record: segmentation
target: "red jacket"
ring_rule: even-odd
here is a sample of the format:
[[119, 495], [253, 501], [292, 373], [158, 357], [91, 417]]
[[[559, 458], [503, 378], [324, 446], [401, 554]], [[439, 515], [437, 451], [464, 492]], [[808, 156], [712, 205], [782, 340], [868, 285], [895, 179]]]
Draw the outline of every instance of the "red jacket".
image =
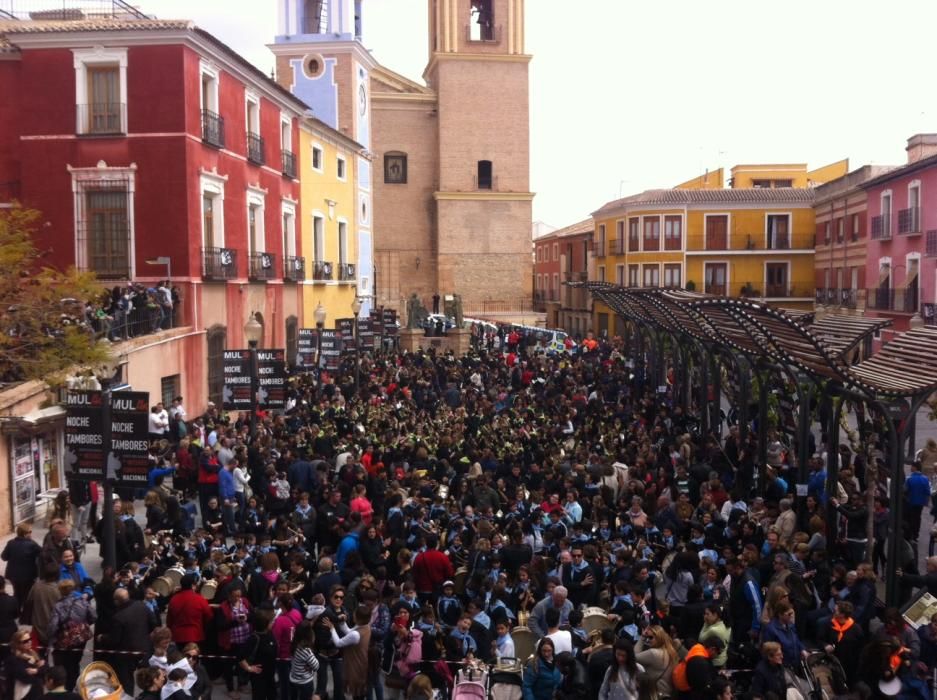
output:
[[203, 642], [205, 638], [205, 624], [212, 619], [212, 610], [207, 600], [192, 589], [180, 591], [171, 597], [168, 608], [167, 625], [172, 632], [173, 641], [179, 646], [191, 642]]
[[454, 571], [452, 563], [446, 554], [436, 549], [430, 549], [418, 555], [414, 561], [412, 570], [417, 591], [421, 593], [429, 593], [439, 590], [443, 582], [453, 577]]

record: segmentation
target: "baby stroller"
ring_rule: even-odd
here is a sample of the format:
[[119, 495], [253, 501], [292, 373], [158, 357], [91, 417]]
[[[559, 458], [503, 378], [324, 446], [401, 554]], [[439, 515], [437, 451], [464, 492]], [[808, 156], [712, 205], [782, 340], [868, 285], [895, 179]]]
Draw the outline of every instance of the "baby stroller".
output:
[[519, 660], [509, 657], [503, 657], [491, 671], [490, 676], [490, 694], [491, 700], [520, 700], [522, 696], [522, 676], [523, 668]]
[[811, 687], [811, 693], [808, 700], [832, 700], [836, 698], [850, 698], [859, 696], [850, 693], [844, 670], [837, 657], [822, 651], [818, 651], [810, 654], [803, 662], [803, 675]]
[[83, 669], [78, 679], [77, 688], [83, 700], [121, 700], [123, 689], [114, 669], [107, 662], [93, 661]]
[[457, 675], [452, 695], [452, 700], [487, 700], [487, 672], [481, 667], [470, 665], [459, 671]]

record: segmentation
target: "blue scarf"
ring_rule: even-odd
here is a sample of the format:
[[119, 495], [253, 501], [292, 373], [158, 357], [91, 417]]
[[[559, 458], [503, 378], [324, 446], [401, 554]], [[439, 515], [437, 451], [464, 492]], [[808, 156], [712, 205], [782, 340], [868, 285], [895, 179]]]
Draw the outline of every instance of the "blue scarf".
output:
[[474, 653], [477, 652], [477, 644], [470, 634], [461, 632], [458, 628], [454, 628], [451, 633], [451, 636], [455, 638], [461, 642], [461, 648], [463, 656], [467, 655], [470, 652]]
[[435, 627], [434, 623], [423, 622], [422, 620], [418, 620], [415, 627], [426, 635], [435, 634]]
[[473, 620], [483, 625], [486, 629], [490, 629], [491, 625], [490, 618], [484, 612], [480, 611], [474, 616]]
[[501, 637], [500, 635], [496, 640], [496, 645], [500, 653], [502, 651], [507, 641], [511, 639], [509, 632]]

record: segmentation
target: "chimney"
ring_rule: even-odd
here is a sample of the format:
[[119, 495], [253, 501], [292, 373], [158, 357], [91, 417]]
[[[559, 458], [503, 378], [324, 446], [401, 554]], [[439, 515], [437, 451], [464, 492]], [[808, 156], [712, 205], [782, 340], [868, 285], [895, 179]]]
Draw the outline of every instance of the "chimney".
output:
[[912, 164], [926, 158], [937, 154], [937, 134], [931, 133], [925, 134], [917, 134], [909, 138], [906, 146], [908, 164]]

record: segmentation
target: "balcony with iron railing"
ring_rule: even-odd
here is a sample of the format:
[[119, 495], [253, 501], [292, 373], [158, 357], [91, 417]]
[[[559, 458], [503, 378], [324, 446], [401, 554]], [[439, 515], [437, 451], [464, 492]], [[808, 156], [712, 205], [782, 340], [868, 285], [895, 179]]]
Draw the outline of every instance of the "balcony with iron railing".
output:
[[3, 19], [24, 20], [59, 21], [94, 20], [120, 20], [151, 19], [153, 18], [123, 0], [0, 0], [0, 15]]
[[719, 236], [707, 236], [703, 234], [687, 235], [686, 251], [690, 254], [697, 254], [708, 251], [733, 250], [743, 250], [769, 252], [780, 251], [814, 251], [815, 233], [793, 233], [768, 235], [764, 232], [757, 233], [734, 233], [731, 238]]
[[926, 232], [925, 247], [925, 255], [929, 257], [937, 257], [937, 230], [930, 230]]
[[355, 264], [349, 263], [340, 263], [338, 271], [339, 277], [339, 281], [352, 281], [356, 280], [356, 268]]
[[210, 146], [221, 148], [225, 148], [225, 125], [224, 118], [211, 110], [203, 109], [201, 112], [201, 132], [203, 142]]
[[[466, 41], [471, 42], [497, 43], [501, 41], [502, 31], [501, 25], [493, 26], [474, 24], [465, 25], [465, 33]], [[473, 37], [473, 28], [476, 34]]]
[[248, 150], [247, 155], [249, 161], [257, 165], [265, 165], [264, 139], [260, 135], [254, 132], [247, 132], [247, 146]]
[[327, 281], [333, 279], [332, 263], [324, 261], [315, 261], [313, 268], [313, 280], [318, 281]]
[[101, 136], [118, 135], [126, 133], [126, 104], [118, 102], [106, 102], [102, 103], [77, 104], [77, 134], [82, 135]]
[[595, 257], [604, 258], [606, 255], [606, 241], [600, 240], [595, 243], [594, 253]]
[[305, 280], [305, 262], [304, 257], [289, 256], [285, 256], [283, 260], [283, 277], [284, 281], [297, 283]]
[[203, 262], [203, 278], [207, 280], [225, 280], [237, 278], [237, 251], [229, 248], [213, 248], [203, 248], [202, 252]]
[[479, 177], [477, 174], [473, 176], [473, 189], [478, 190], [498, 190], [498, 175]]
[[800, 281], [793, 281], [765, 284], [763, 288], [759, 288], [750, 283], [746, 283], [738, 290], [738, 296], [745, 298], [776, 299], [792, 299], [815, 298], [815, 288], [812, 280], [802, 280]]
[[873, 240], [891, 240], [891, 234], [890, 217], [880, 215], [871, 218], [870, 238]]
[[296, 156], [292, 151], [286, 150], [282, 150], [281, 153], [282, 171], [281, 171], [284, 176], [290, 178], [295, 178], [297, 173], [296, 164]]
[[261, 281], [265, 282], [275, 279], [276, 275], [275, 262], [275, 258], [274, 254], [265, 252], [251, 253], [249, 257], [249, 278], [254, 281]]
[[920, 218], [921, 211], [919, 206], [910, 208], [904, 209], [898, 211], [898, 235], [912, 235], [921, 233]]
[[625, 254], [627, 250], [626, 245], [626, 238], [618, 238], [610, 241], [610, 255], [620, 256]]
[[900, 313], [913, 313], [918, 311], [920, 296], [919, 289], [915, 287], [901, 289], [885, 288], [875, 288], [866, 290], [866, 308], [871, 310], [888, 311]]

